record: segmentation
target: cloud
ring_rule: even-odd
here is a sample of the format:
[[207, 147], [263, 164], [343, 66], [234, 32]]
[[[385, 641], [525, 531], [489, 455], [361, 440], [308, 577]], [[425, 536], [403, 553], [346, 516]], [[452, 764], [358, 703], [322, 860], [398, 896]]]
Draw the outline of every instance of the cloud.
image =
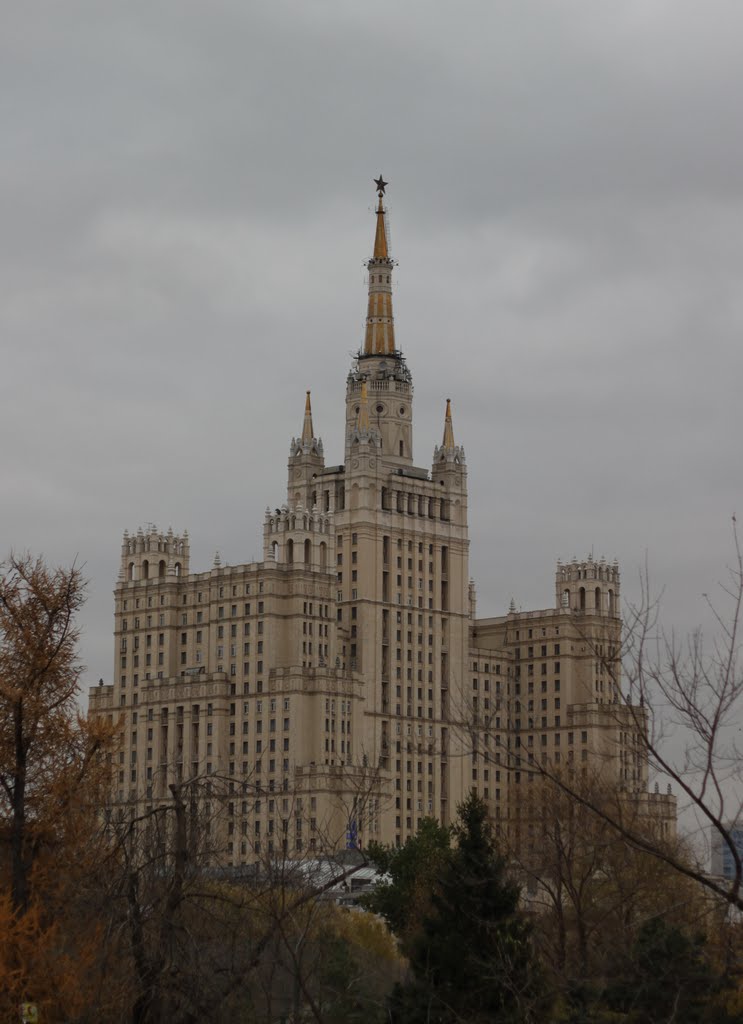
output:
[[84, 652], [91, 680], [111, 675], [111, 605], [122, 533], [147, 520], [191, 530], [195, 567], [208, 568], [215, 547], [232, 563], [259, 555], [262, 509], [283, 500], [288, 439], [298, 431], [307, 386], [329, 461], [341, 460], [345, 376], [364, 329], [364, 267], [372, 240], [372, 176], [389, 177], [398, 338], [415, 376], [415, 461], [426, 466], [442, 429], [444, 398], [454, 400], [456, 435], [468, 452], [473, 576], [478, 580], [481, 614], [503, 612], [512, 594], [523, 608], [551, 603], [554, 561], [590, 550], [622, 559], [627, 593], [647, 549], [659, 582], [668, 583], [668, 615], [683, 628], [693, 625], [730, 552], [729, 515], [742, 504], [739, 465], [743, 246], [743, 138], [739, 130], [741, 7], [731, 2], [544, 3], [380, 4], [187, 2], [109, 7], [73, 0], [6, 11], [0, 50], [0, 85], [6, 157], [0, 165], [0, 298], [3, 531], [6, 547], [30, 548], [58, 561], [84, 558], [93, 585], [85, 614]]

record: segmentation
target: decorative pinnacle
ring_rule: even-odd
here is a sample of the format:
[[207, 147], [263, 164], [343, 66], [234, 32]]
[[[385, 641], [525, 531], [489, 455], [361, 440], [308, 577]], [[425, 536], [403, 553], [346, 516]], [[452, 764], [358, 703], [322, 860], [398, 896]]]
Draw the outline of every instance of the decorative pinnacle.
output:
[[373, 179], [375, 183], [376, 189], [380, 197], [384, 195], [386, 187], [389, 183], [384, 180], [381, 173], [379, 179]]
[[451, 400], [447, 397], [444, 432], [442, 446], [445, 449], [453, 449], [455, 445], [453, 430], [453, 424], [451, 410]]
[[302, 445], [311, 444], [314, 436], [311, 410], [310, 391], [307, 389], [302, 437]]

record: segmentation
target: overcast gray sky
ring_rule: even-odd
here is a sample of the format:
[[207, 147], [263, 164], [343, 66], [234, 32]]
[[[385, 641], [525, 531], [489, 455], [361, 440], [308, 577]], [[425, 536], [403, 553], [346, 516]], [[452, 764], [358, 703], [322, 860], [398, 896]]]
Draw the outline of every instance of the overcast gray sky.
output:
[[554, 562], [589, 552], [622, 561], [625, 597], [637, 596], [636, 573], [648, 553], [656, 584], [666, 586], [666, 620], [684, 630], [695, 625], [731, 554], [730, 515], [743, 506], [741, 381], [743, 377], [743, 5], [737, 0], [459, 2], [250, 1], [5, 4], [0, 35], [0, 277], [1, 548], [41, 552], [54, 563], [83, 559], [92, 584], [83, 619], [87, 682], [112, 675], [112, 600], [122, 533], [148, 521], [192, 533], [192, 568], [208, 569], [216, 548], [230, 564], [260, 557], [263, 508], [283, 502], [289, 438], [299, 431], [306, 387], [329, 463], [341, 461], [345, 375], [362, 338], [365, 309], [364, 263], [373, 242], [373, 176], [387, 177], [393, 254], [399, 261], [395, 291], [396, 335], [415, 377], [415, 462], [427, 466], [442, 430], [445, 397], [452, 397], [456, 438], [468, 451], [472, 566], [482, 615], [552, 604]]

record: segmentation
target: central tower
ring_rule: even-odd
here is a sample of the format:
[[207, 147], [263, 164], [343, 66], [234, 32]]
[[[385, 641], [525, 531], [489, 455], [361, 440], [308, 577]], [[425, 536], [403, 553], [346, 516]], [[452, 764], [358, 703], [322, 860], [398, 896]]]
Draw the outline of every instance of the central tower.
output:
[[381, 806], [382, 829], [399, 843], [413, 832], [421, 816], [433, 814], [446, 823], [451, 811], [466, 793], [461, 757], [450, 756], [449, 722], [453, 712], [461, 712], [471, 610], [468, 565], [467, 510], [467, 473], [463, 448], [455, 444], [451, 410], [447, 405], [442, 445], [435, 447], [430, 470], [413, 463], [413, 388], [411, 374], [396, 341], [392, 305], [392, 260], [389, 251], [384, 202], [385, 181], [376, 179], [377, 195], [373, 256], [368, 260], [368, 306], [363, 347], [356, 356], [347, 380], [344, 466], [324, 469], [322, 480], [342, 479], [343, 498], [334, 508], [337, 632], [341, 660], [362, 685], [364, 730], [359, 746], [363, 758], [379, 768], [387, 796]]
[[402, 354], [396, 347], [392, 306], [392, 274], [394, 262], [389, 255], [385, 217], [384, 194], [386, 183], [381, 176], [376, 181], [378, 196], [376, 211], [376, 227], [373, 254], [367, 263], [368, 273], [368, 304], [364, 345], [356, 358], [347, 382], [346, 409], [346, 462], [350, 453], [350, 445], [360, 417], [366, 414], [362, 409], [362, 385], [366, 384], [369, 424], [381, 443], [381, 456], [384, 462], [396, 466], [411, 466], [413, 461], [412, 440], [412, 379]]

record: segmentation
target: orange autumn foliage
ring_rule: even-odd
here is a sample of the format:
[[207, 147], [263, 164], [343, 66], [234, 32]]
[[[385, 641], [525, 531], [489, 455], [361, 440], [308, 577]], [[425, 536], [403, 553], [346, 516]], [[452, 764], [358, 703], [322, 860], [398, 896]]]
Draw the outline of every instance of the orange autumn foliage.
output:
[[20, 1001], [37, 1002], [45, 1020], [81, 1019], [83, 1008], [95, 1004], [92, 988], [99, 985], [95, 968], [100, 948], [100, 916], [89, 911], [96, 898], [92, 884], [105, 863], [108, 848], [99, 812], [108, 783], [109, 764], [106, 754], [114, 723], [91, 722], [80, 714], [77, 703], [81, 667], [77, 659], [78, 632], [74, 617], [83, 603], [85, 584], [79, 569], [49, 569], [42, 560], [12, 556], [0, 566], [0, 1020], [16, 1020]]

